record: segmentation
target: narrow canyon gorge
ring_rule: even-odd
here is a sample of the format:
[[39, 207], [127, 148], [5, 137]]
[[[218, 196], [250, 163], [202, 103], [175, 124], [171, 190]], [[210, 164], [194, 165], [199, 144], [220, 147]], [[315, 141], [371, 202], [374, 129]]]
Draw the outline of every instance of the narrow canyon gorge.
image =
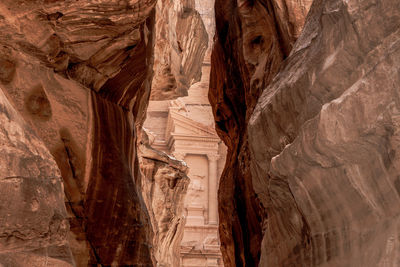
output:
[[0, 266], [11, 267], [68, 266], [101, 266], [216, 267], [345, 266], [400, 267], [400, 2], [395, 0], [0, 0]]

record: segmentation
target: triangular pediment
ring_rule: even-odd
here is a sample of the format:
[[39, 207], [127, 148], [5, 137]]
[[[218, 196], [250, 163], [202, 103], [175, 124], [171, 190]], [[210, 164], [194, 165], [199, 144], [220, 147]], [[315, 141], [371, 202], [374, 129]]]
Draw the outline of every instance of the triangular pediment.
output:
[[191, 119], [188, 117], [174, 110], [170, 110], [168, 120], [166, 131], [167, 137], [170, 133], [177, 134], [210, 137], [216, 137], [217, 135], [213, 127], [205, 125], [201, 123]]

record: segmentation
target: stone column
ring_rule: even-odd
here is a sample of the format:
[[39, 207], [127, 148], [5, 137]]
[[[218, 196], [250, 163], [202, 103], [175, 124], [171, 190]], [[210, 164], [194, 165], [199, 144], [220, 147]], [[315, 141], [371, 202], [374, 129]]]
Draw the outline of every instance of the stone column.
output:
[[218, 220], [218, 207], [217, 190], [218, 184], [217, 186], [218, 176], [218, 164], [219, 155], [217, 154], [209, 154], [207, 155], [209, 162], [209, 173], [208, 177], [209, 181], [208, 186], [208, 220], [209, 224], [217, 224]]

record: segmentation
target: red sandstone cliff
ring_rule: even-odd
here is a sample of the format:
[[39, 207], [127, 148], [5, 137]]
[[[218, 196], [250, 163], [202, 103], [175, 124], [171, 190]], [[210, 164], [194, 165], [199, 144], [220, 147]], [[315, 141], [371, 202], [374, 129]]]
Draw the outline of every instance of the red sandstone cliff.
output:
[[218, 132], [229, 148], [228, 160], [219, 189], [221, 242], [226, 266], [336, 266], [397, 266], [400, 260], [399, 223], [400, 201], [398, 175], [400, 166], [398, 160], [399, 138], [399, 63], [400, 9], [396, 0], [378, 1], [314, 1], [300, 36], [298, 36], [310, 3], [295, 1], [216, 1], [217, 34], [212, 61], [212, 73], [209, 97], [213, 106]]
[[278, 71], [285, 57], [287, 57], [297, 37], [301, 30], [310, 1], [217, 1], [215, 6], [216, 18], [216, 31], [215, 44], [212, 56], [212, 66], [209, 96], [210, 102], [213, 108], [217, 132], [228, 147], [228, 153], [226, 166], [221, 178], [219, 193], [220, 233], [225, 266], [256, 266], [259, 260], [262, 237], [262, 225], [266, 215], [264, 208], [254, 191], [251, 172], [247, 130], [248, 122], [259, 96]]
[[[174, 9], [174, 15], [187, 30], [168, 33], [170, 29], [161, 23], [156, 26], [155, 10], [156, 0], [110, 1], [61, 1], [37, 0], [33, 1], [1, 1], [0, 6], [0, 83], [3, 92], [2, 101], [9, 104], [0, 110], [4, 122], [0, 126], [4, 135], [1, 139], [1, 149], [6, 157], [2, 157], [0, 167], [4, 172], [6, 187], [1, 191], [5, 199], [14, 199], [15, 203], [8, 208], [0, 208], [0, 218], [9, 218], [0, 222], [0, 264], [26, 266], [19, 254], [35, 257], [30, 266], [38, 266], [46, 262], [73, 263], [73, 257], [77, 266], [100, 264], [108, 266], [129, 265], [152, 266], [154, 261], [151, 252], [153, 237], [149, 216], [141, 195], [141, 179], [136, 149], [137, 132], [144, 120], [153, 77], [154, 39], [160, 31], [176, 36], [182, 47], [172, 69], [176, 79], [188, 86], [199, 78], [199, 69], [194, 63], [203, 57], [207, 40], [201, 36], [204, 28], [196, 11], [187, 9], [191, 6], [187, 3], [180, 9]], [[61, 204], [62, 194], [57, 168], [61, 171], [68, 215]], [[165, 88], [155, 88], [153, 94], [163, 95]], [[7, 191], [9, 186], [22, 187], [13, 193]], [[171, 8], [165, 6], [166, 12], [161, 6], [159, 13], [164, 14]], [[7, 139], [16, 134], [22, 141]], [[191, 78], [183, 82], [179, 75]], [[13, 147], [20, 154], [15, 154], [8, 147]], [[198, 35], [197, 39], [190, 35], [192, 31]], [[1, 207], [9, 205], [2, 201]], [[67, 240], [72, 250], [71, 257]], [[183, 69], [178, 75], [175, 70]]]
[[[216, 34], [209, 94], [219, 134], [228, 147], [228, 158], [219, 191], [220, 232], [225, 266], [397, 266], [400, 261], [399, 222], [400, 206], [399, 157], [400, 11], [397, 0], [315, 0], [307, 16], [311, 1], [277, 0], [231, 1], [216, 0]], [[137, 153], [137, 133], [143, 121], [153, 79], [153, 60], [155, 72], [152, 97], [156, 99], [185, 95], [188, 86], [198, 78], [207, 39], [198, 13], [193, 10], [194, 1], [162, 1], [149, 0], [111, 1], [5, 0], [0, 3], [0, 200], [0, 264], [7, 266], [89, 266], [98, 264], [117, 266], [150, 266], [160, 259], [175, 264], [173, 247], [179, 236], [165, 228], [165, 220], [172, 220], [177, 228], [181, 227], [179, 206], [162, 207], [158, 196], [179, 203], [186, 189], [185, 168], [169, 160], [161, 161], [157, 154], [144, 156], [142, 170], [152, 172], [143, 183]], [[153, 187], [160, 191], [157, 196], [150, 194]], [[146, 204], [141, 195], [147, 193]]]
[[[54, 158], [63, 178], [71, 231], [68, 239], [77, 265], [82, 266], [93, 264], [118, 265], [129, 264], [151, 265], [150, 246], [150, 230], [148, 216], [137, 190], [138, 171], [135, 145], [136, 131], [134, 121], [143, 116], [150, 90], [155, 1], [133, 1], [117, 3], [113, 1], [16, 1], [4, 1], [0, 4], [1, 80], [3, 90], [18, 112], [31, 127], [30, 132], [41, 139]], [[21, 252], [32, 250], [27, 243], [21, 242], [20, 247]], [[50, 207], [39, 204], [38, 210], [44, 209], [51, 217]], [[37, 254], [45, 256], [47, 251], [38, 250]], [[1, 249], [0, 254], [7, 255], [7, 249]], [[29, 192], [36, 188], [27, 188]]]

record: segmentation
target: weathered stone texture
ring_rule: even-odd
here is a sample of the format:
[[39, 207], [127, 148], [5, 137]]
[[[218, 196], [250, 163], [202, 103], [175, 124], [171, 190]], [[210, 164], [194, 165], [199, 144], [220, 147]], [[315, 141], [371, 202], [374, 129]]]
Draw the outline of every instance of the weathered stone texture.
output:
[[[175, 56], [170, 70], [177, 82], [178, 95], [199, 78], [201, 65], [196, 62], [202, 60], [206, 48], [207, 36], [199, 15], [193, 8], [194, 2], [186, 1], [165, 2], [165, 7], [159, 2], [156, 29], [155, 0], [113, 1], [109, 0], [57, 1], [42, 0], [28, 1], [15, 1], [7, 0], [0, 3], [0, 82], [2, 90], [20, 115], [43, 142], [54, 158], [63, 177], [65, 198], [71, 231], [68, 236], [76, 264], [80, 266], [96, 265], [151, 266], [154, 259], [151, 254], [152, 232], [149, 215], [141, 195], [141, 179], [136, 149], [136, 135], [144, 120], [153, 78], [154, 39], [165, 33], [167, 47], [163, 50], [156, 47], [156, 58]], [[169, 98], [173, 95], [164, 95], [155, 88], [156, 95]], [[43, 189], [43, 197], [54, 193]], [[24, 216], [16, 211], [9, 216]], [[32, 262], [32, 267], [40, 263]]]
[[[315, 0], [309, 14], [310, 0], [215, 0], [216, 30], [209, 95], [219, 135], [228, 147], [227, 163], [220, 181], [219, 198], [219, 229], [225, 266], [400, 266], [399, 218], [400, 210], [399, 150], [400, 146], [400, 66], [400, 12], [398, 0]], [[7, 266], [94, 266], [150, 266], [154, 264], [178, 266], [177, 252], [183, 227], [182, 204], [187, 185], [186, 168], [181, 164], [141, 143], [142, 157], [137, 157], [137, 136], [145, 117], [148, 99], [170, 99], [187, 94], [187, 89], [201, 77], [201, 64], [209, 40], [199, 12], [210, 12], [208, 4], [193, 0], [172, 1], [140, 0], [121, 1], [107, 0], [1, 0], [0, 5], [0, 245], [0, 264]]]
[[[42, 140], [57, 162], [65, 185], [65, 196], [71, 227], [69, 238], [77, 266], [85, 266], [97, 264], [110, 265], [134, 265], [149, 266], [153, 264], [150, 253], [151, 243], [151, 227], [144, 203], [140, 196], [140, 178], [136, 148], [136, 128], [143, 122], [150, 91], [152, 73], [154, 8], [156, 1], [88, 1], [1, 1], [0, 6], [0, 80], [2, 88], [18, 112]], [[51, 194], [50, 188], [42, 191], [44, 196]], [[24, 214], [11, 213], [13, 218]]]
[[[264, 90], [250, 121], [249, 132], [252, 161], [253, 185], [259, 198], [267, 209], [268, 219], [263, 242], [260, 265], [283, 266], [296, 262], [302, 265], [337, 266], [397, 266], [400, 260], [399, 221], [400, 208], [399, 204], [398, 175], [400, 166], [398, 161], [399, 137], [399, 103], [400, 13], [398, 1], [386, 0], [374, 5], [372, 1], [336, 1], [314, 1], [304, 29], [285, 65], [272, 83]], [[257, 142], [262, 137], [264, 142]]]
[[61, 176], [56, 163], [44, 144], [39, 139], [34, 132], [11, 105], [0, 89], [0, 171], [1, 175], [0, 180], [0, 266], [43, 266], [47, 263], [53, 266], [74, 266], [74, 261], [67, 240], [69, 226], [63, 196]]
[[138, 146], [140, 159], [140, 165], [143, 175], [141, 187], [145, 203], [149, 213], [154, 234], [153, 243], [153, 252], [156, 262], [156, 266], [180, 266], [180, 247], [185, 223], [185, 219], [183, 211], [184, 205], [184, 200], [190, 180], [187, 176], [188, 166], [182, 161], [177, 160], [166, 154], [151, 147], [151, 141], [144, 129], [142, 131], [139, 140]]
[[168, 0], [161, 0], [157, 2], [156, 11], [156, 17], [155, 36], [156, 40], [154, 54], [154, 75], [152, 83], [151, 100], [170, 100], [182, 96], [187, 96], [189, 88], [193, 83], [199, 81], [201, 77], [201, 65], [207, 48], [208, 36], [201, 17], [195, 7], [195, 2], [191, 0], [172, 1]]
[[[400, 263], [398, 174], [400, 166], [397, 155], [399, 147], [399, 103], [400, 10], [397, 1], [315, 0], [309, 13], [303, 31], [299, 36], [310, 2], [293, 1], [216, 1], [217, 37], [212, 60], [213, 67], [209, 94], [220, 135], [228, 146], [228, 160], [219, 190], [220, 214], [220, 231], [225, 264], [229, 266], [357, 266], [396, 266]], [[272, 28], [269, 35], [273, 42], [256, 32]], [[259, 236], [261, 223], [263, 237], [261, 245]], [[269, 20], [274, 27], [264, 24]], [[259, 12], [264, 12], [264, 16], [256, 16]]]
[[262, 91], [269, 83], [278, 71], [283, 60], [288, 54], [302, 27], [309, 6], [311, 1], [222, 1], [216, 0], [215, 10], [216, 16], [216, 32], [215, 43], [211, 61], [212, 65], [210, 84], [209, 99], [212, 106], [216, 123], [217, 132], [228, 147], [227, 163], [221, 178], [219, 192], [220, 235], [225, 266], [257, 266], [260, 256], [263, 217], [266, 216], [253, 187], [250, 169], [250, 158], [247, 137], [247, 124], [259, 96]]

